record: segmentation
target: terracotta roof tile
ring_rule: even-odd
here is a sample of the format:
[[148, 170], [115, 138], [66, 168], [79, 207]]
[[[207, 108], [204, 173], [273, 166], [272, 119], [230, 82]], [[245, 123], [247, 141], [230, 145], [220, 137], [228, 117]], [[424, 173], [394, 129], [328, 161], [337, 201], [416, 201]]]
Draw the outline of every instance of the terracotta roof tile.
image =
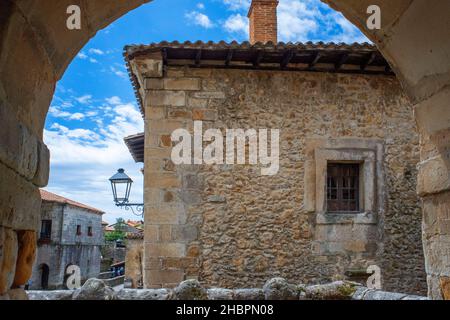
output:
[[99, 214], [104, 214], [104, 212], [100, 210], [81, 203], [72, 200], [55, 194], [45, 190], [41, 189], [40, 190], [41, 197], [43, 201], [54, 202], [63, 204], [67, 204], [80, 208]]
[[[143, 116], [144, 112], [142, 97], [139, 92], [140, 86], [139, 82], [131, 67], [131, 61], [137, 57], [158, 52], [162, 52], [162, 57], [164, 65], [170, 65], [176, 61], [190, 65], [188, 61], [194, 61], [193, 66], [197, 67], [220, 68], [244, 68], [271, 70], [358, 73], [395, 75], [388, 64], [375, 45], [368, 43], [354, 43], [350, 44], [342, 43], [324, 42], [288, 43], [280, 42], [275, 44], [271, 42], [251, 44], [247, 41], [240, 43], [234, 41], [229, 43], [224, 41], [216, 42], [204, 42], [200, 41], [194, 42], [180, 42], [176, 41], [172, 42], [163, 41], [158, 43], [152, 43], [148, 45], [133, 45], [125, 46], [123, 53], [130, 78]], [[215, 64], [208, 64], [208, 61], [215, 61]], [[323, 67], [324, 63], [329, 67]]]

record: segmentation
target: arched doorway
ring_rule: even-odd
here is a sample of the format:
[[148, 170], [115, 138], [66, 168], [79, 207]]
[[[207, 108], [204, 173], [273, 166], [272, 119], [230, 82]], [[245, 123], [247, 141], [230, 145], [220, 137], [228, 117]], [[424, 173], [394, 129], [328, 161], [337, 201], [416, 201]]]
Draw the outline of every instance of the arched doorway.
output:
[[48, 290], [49, 286], [49, 275], [50, 271], [48, 265], [46, 264], [42, 264], [40, 268], [40, 285], [43, 290]]
[[[0, 168], [2, 172], [2, 184], [9, 187], [1, 189], [0, 198], [1, 210], [15, 213], [0, 221], [0, 225], [17, 230], [34, 230], [40, 202], [38, 188], [47, 185], [49, 153], [42, 139], [43, 126], [56, 83], [61, 77], [67, 66], [83, 45], [97, 32], [124, 14], [149, 0], [130, 0], [125, 2], [112, 0], [87, 1], [75, 0], [18, 2], [7, 0], [0, 3], [0, 49], [0, 131]], [[446, 156], [450, 142], [450, 112], [447, 105], [450, 100], [450, 43], [448, 39], [448, 23], [450, 16], [450, 1], [440, 1], [430, 6], [427, 0], [375, 0], [381, 9], [383, 21], [381, 30], [368, 30], [365, 24], [368, 6], [375, 3], [371, 0], [323, 0], [342, 13], [377, 44], [380, 50], [396, 72], [410, 96], [416, 103], [415, 113], [422, 139], [422, 157], [420, 167], [418, 191], [424, 200], [424, 244], [431, 296], [438, 296], [443, 282], [447, 288], [450, 271], [447, 262], [450, 257], [447, 246], [450, 228], [443, 217], [450, 207], [450, 188], [449, 177], [450, 157]], [[72, 4], [84, 5], [82, 31], [69, 31], [61, 27], [65, 22], [65, 10]]]

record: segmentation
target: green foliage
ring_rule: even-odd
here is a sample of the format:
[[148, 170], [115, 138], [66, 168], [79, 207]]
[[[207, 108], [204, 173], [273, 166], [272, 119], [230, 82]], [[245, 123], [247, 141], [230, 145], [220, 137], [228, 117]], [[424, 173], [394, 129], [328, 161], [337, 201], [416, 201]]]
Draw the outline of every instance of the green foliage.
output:
[[116, 223], [114, 227], [115, 231], [123, 232], [127, 225], [124, 219], [122, 218], [117, 218], [116, 221]]
[[106, 241], [110, 241], [123, 240], [125, 237], [125, 232], [119, 231], [118, 230], [114, 231], [105, 233], [105, 239]]

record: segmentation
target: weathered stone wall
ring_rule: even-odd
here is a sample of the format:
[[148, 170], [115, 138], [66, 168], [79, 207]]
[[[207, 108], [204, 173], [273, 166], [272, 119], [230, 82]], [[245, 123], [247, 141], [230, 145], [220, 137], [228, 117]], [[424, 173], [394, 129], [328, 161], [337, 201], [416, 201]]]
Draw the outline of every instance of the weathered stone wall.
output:
[[125, 276], [126, 281], [131, 281], [131, 288], [142, 288], [143, 284], [143, 246], [144, 242], [143, 237], [128, 237], [126, 241]]
[[[30, 289], [41, 289], [42, 265], [46, 264], [49, 268], [49, 289], [61, 288], [65, 287], [64, 282], [66, 270], [69, 265], [76, 265], [80, 267], [82, 281], [98, 276], [100, 272], [100, 262], [101, 256], [100, 249], [104, 242], [103, 237], [103, 230], [101, 224], [101, 215], [79, 208], [58, 203], [43, 201], [42, 206], [41, 219], [52, 220], [52, 226], [51, 241], [48, 243], [39, 243], [35, 263], [34, 263]], [[82, 235], [76, 235], [76, 225], [81, 225]], [[92, 226], [92, 236], [89, 236], [87, 230], [88, 226]]]
[[[312, 283], [344, 278], [345, 271], [377, 264], [382, 268], [383, 289], [423, 294], [426, 287], [420, 228], [421, 213], [419, 200], [415, 193], [416, 165], [419, 160], [419, 143], [410, 104], [394, 77], [314, 73], [170, 68], [163, 74], [156, 68], [149, 72], [152, 61], [138, 60], [135, 65], [146, 64], [145, 88], [146, 145], [145, 156], [145, 198], [146, 208], [144, 280], [147, 287], [170, 285], [186, 278], [195, 277], [209, 285], [226, 287], [259, 286], [270, 276], [281, 276], [293, 282]], [[383, 178], [382, 188], [377, 191], [383, 201], [375, 212], [375, 230], [350, 220], [347, 229], [334, 230], [336, 236], [334, 250], [316, 250], [320, 234], [317, 228], [317, 213], [305, 209], [305, 162], [307, 158], [305, 147], [311, 138], [343, 139], [350, 138], [380, 140], [382, 148], [381, 169], [375, 172]], [[171, 146], [170, 133], [177, 128], [193, 128], [193, 120], [203, 120], [203, 128], [269, 128], [280, 129], [280, 170], [276, 176], [260, 176], [260, 168], [248, 165], [192, 166], [174, 166], [170, 160]], [[324, 232], [327, 237], [334, 231], [332, 227]]]

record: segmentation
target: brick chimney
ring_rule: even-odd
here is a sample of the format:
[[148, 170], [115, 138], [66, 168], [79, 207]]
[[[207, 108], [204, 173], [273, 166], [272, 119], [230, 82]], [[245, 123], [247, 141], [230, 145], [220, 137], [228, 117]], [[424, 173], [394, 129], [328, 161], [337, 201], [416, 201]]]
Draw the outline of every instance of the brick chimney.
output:
[[249, 21], [249, 25], [250, 43], [253, 44], [257, 42], [265, 43], [271, 41], [277, 44], [277, 8], [279, 1], [277, 0], [252, 0], [248, 15]]

